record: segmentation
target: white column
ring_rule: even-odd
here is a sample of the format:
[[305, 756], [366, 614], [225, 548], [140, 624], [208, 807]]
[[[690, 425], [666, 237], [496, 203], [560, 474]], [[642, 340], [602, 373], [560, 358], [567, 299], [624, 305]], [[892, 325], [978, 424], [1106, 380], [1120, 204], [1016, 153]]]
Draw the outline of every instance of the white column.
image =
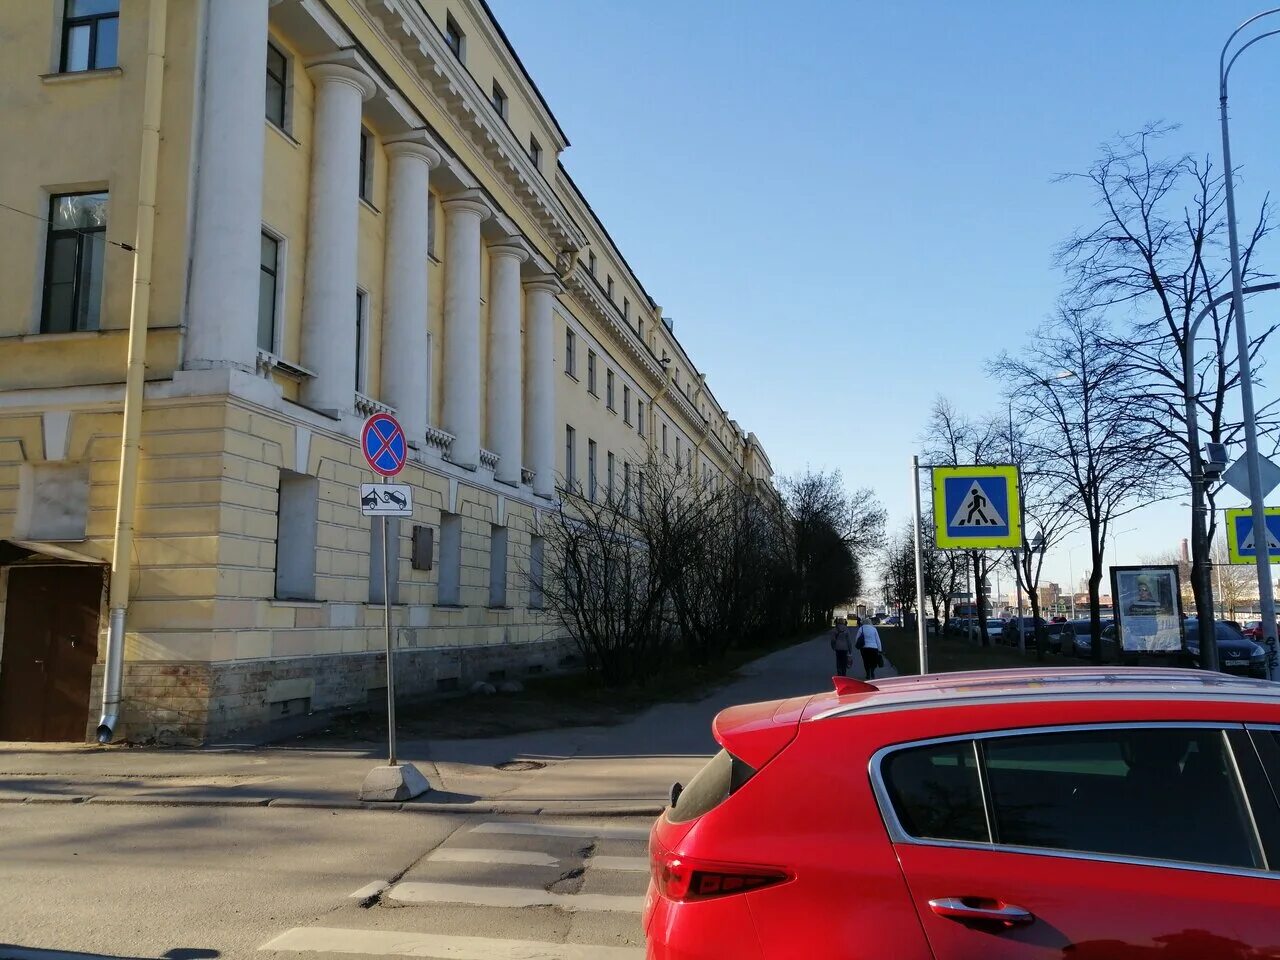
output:
[[522, 299], [520, 265], [527, 259], [528, 251], [519, 242], [490, 246], [490, 335], [488, 361], [488, 435], [491, 448], [499, 457], [494, 479], [519, 486], [523, 462], [522, 421], [522, 388], [521, 319]]
[[527, 366], [525, 377], [525, 424], [529, 466], [534, 474], [533, 489], [537, 496], [551, 497], [555, 494], [556, 442], [555, 391], [555, 340], [552, 305], [556, 296], [563, 289], [555, 277], [549, 275], [526, 284], [526, 322]]
[[356, 307], [359, 177], [359, 142], [363, 101], [373, 95], [375, 88], [370, 78], [348, 64], [328, 62], [311, 65], [307, 70], [315, 85], [315, 97], [309, 213], [302, 324], [302, 361], [316, 376], [303, 386], [303, 403], [333, 417], [354, 410], [356, 363]]
[[451, 462], [468, 469], [474, 469], [479, 465], [481, 396], [480, 387], [480, 224], [491, 212], [479, 191], [471, 190], [443, 202], [446, 219], [444, 325], [444, 382], [443, 425], [455, 437], [449, 453]]
[[428, 197], [429, 170], [439, 162], [439, 154], [423, 142], [420, 134], [385, 144], [390, 166], [389, 177], [381, 369], [383, 399], [394, 408], [411, 444], [423, 444], [427, 425], [429, 371], [428, 366]]
[[204, 73], [201, 138], [197, 158], [191, 271], [184, 346], [184, 365], [188, 370], [232, 365], [253, 371], [256, 365], [265, 116], [264, 74], [266, 59], [268, 0], [245, 0], [235, 3], [209, 4], [205, 58], [212, 67]]

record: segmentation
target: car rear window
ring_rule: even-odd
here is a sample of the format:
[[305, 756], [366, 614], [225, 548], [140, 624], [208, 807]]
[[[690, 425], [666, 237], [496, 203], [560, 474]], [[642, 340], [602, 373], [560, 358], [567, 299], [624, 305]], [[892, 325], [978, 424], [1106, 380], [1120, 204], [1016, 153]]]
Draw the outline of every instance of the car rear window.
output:
[[681, 791], [676, 802], [666, 815], [669, 821], [675, 823], [686, 822], [702, 816], [722, 803], [745, 784], [756, 772], [751, 766], [724, 750], [720, 750]]
[[920, 838], [961, 840], [987, 842], [989, 838], [976, 759], [972, 741], [963, 741], [905, 749], [890, 755], [883, 764], [882, 775], [900, 823], [908, 834]]

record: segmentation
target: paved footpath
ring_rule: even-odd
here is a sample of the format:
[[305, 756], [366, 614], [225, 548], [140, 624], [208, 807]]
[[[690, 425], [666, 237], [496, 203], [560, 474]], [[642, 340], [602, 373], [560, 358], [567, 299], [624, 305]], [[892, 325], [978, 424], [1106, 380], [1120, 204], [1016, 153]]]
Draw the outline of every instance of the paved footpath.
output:
[[[659, 813], [672, 781], [689, 779], [717, 748], [710, 731], [713, 716], [728, 705], [800, 695], [829, 688], [833, 657], [823, 636], [769, 655], [742, 668], [737, 678], [698, 701], [660, 704], [617, 726], [556, 729], [487, 739], [401, 741], [400, 758], [417, 764], [434, 788], [426, 798], [404, 806], [455, 813], [584, 814], [642, 815]], [[365, 744], [325, 748], [247, 747], [192, 749], [0, 744], [0, 804], [22, 802], [356, 808], [358, 787], [371, 766], [384, 761], [381, 749]]]

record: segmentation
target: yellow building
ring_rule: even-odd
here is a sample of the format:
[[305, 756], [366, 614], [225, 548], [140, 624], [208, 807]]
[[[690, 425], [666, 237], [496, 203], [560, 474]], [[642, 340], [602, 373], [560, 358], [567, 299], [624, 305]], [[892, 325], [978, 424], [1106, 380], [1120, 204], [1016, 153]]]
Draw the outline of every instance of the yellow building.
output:
[[[701, 474], [770, 483], [771, 466], [759, 442], [729, 417], [559, 160], [569, 141], [482, 0], [56, 0], [0, 4], [0, 90], [6, 146], [0, 162], [0, 632], [0, 740], [107, 738], [213, 738], [319, 710], [375, 701], [385, 692], [381, 565], [389, 558], [399, 691], [418, 696], [562, 667], [575, 653], [541, 600], [541, 521], [567, 477], [598, 493], [623, 486], [649, 450], [690, 461]], [[388, 552], [359, 506], [359, 483], [373, 479], [357, 444], [364, 418], [384, 409], [396, 413], [411, 443], [410, 462], [398, 479], [413, 486], [414, 516], [394, 522]], [[135, 431], [125, 429], [129, 357], [136, 366]], [[113, 645], [124, 654], [118, 680], [107, 670]]]

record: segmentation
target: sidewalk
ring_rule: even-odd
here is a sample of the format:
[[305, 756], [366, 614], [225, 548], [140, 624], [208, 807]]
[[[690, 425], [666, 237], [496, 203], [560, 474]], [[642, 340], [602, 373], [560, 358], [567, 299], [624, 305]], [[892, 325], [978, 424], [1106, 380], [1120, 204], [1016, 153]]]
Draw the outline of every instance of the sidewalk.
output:
[[[402, 804], [364, 804], [354, 798], [369, 768], [385, 761], [384, 746], [352, 745], [183, 749], [31, 744], [0, 744], [0, 803], [100, 803], [398, 809], [428, 812], [594, 815], [656, 814], [664, 807], [673, 780], [687, 781], [716, 749], [710, 723], [718, 711], [732, 704], [797, 696], [829, 688], [833, 659], [824, 635], [743, 666], [737, 678], [699, 701], [660, 704], [617, 726], [565, 728], [486, 739], [403, 739], [398, 745], [399, 759], [416, 764], [433, 788], [423, 799]], [[890, 664], [882, 672], [887, 676], [895, 672]]]

